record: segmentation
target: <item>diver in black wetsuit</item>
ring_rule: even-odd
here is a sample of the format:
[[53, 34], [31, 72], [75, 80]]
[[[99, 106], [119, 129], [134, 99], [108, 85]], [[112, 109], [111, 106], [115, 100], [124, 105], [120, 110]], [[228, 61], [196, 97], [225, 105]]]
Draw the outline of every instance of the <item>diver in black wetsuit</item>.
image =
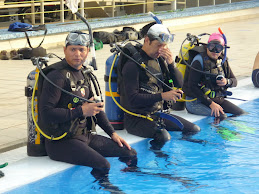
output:
[[259, 88], [259, 51], [256, 56], [255, 61], [253, 66], [252, 77], [252, 81], [255, 87]]
[[[229, 65], [227, 59], [222, 65], [220, 59], [221, 61], [224, 57], [222, 53], [225, 43], [223, 36], [219, 33], [214, 33], [209, 36], [208, 45], [204, 45], [195, 47], [189, 51], [190, 59], [192, 59], [191, 65], [194, 69], [190, 68], [187, 68], [186, 72], [183, 86], [183, 90], [186, 95], [186, 99], [189, 100], [196, 98], [198, 99], [194, 101], [186, 102], [186, 108], [189, 113], [206, 116], [214, 116], [218, 122], [222, 119], [226, 118], [226, 113], [230, 113], [234, 115], [240, 115], [245, 113], [242, 109], [225, 99], [229, 93], [227, 89], [231, 87], [236, 87], [237, 83], [237, 80], [232, 71]], [[196, 71], [195, 69], [214, 74], [216, 76], [207, 75], [201, 72]]]
[[[106, 176], [110, 168], [110, 164], [104, 157], [121, 157], [129, 165], [136, 165], [136, 151], [130, 147], [128, 143], [116, 133], [109, 122], [103, 109], [104, 102], [91, 103], [82, 102], [76, 97], [66, 94], [46, 80], [44, 80], [42, 85], [41, 94], [39, 98], [39, 125], [44, 131], [56, 137], [62, 135], [65, 131], [69, 134], [60, 140], [51, 140], [45, 139], [45, 147], [48, 155], [51, 159], [78, 165], [88, 166], [93, 168], [91, 173], [97, 178]], [[77, 95], [87, 99], [94, 100], [89, 74], [85, 73], [85, 68], [83, 64], [86, 59], [89, 52], [89, 35], [78, 31], [70, 33], [66, 39], [66, 46], [64, 47], [65, 59], [48, 67], [44, 70], [50, 80], [60, 87]], [[110, 138], [92, 133], [91, 131], [95, 126], [97, 123], [110, 137]]]
[[[197, 132], [201, 129], [196, 125], [176, 115], [171, 115], [179, 120], [183, 125], [183, 129], [181, 129], [173, 122], [167, 119], [162, 119], [155, 114], [159, 111], [163, 110], [163, 101], [171, 101], [176, 102], [176, 100], [181, 98], [183, 93], [180, 89], [174, 90], [169, 90], [162, 85], [158, 80], [153, 77], [146, 71], [129, 58], [125, 63], [121, 62], [122, 69], [117, 76], [123, 80], [119, 83], [120, 97], [120, 101], [123, 107], [132, 112], [144, 115], [148, 115], [154, 119], [154, 121], [152, 121], [125, 113], [124, 121], [124, 125], [128, 133], [135, 135], [148, 138], [153, 138], [158, 141], [164, 142], [170, 139], [170, 135], [167, 131]], [[155, 24], [150, 27], [146, 35], [142, 48], [136, 48], [145, 64], [146, 68], [161, 80], [165, 81], [166, 76], [173, 80], [174, 86], [181, 88], [183, 80], [181, 73], [174, 66], [174, 62], [172, 53], [167, 47], [167, 43], [171, 41], [173, 36], [166, 27], [161, 24]], [[162, 124], [158, 125], [161, 121]]]

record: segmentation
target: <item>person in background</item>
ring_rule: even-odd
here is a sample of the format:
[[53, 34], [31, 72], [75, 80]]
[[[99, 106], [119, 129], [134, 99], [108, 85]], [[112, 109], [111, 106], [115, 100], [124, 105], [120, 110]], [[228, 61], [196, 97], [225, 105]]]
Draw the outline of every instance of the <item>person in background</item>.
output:
[[256, 56], [253, 68], [252, 75], [252, 81], [255, 87], [259, 88], [259, 51], [257, 55], [258, 56]]

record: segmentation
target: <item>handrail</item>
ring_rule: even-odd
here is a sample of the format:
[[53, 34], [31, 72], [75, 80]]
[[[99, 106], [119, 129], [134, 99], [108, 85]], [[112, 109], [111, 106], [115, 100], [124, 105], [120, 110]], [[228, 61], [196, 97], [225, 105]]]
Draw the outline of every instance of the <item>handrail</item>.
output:
[[[14, 2], [6, 3], [6, 5], [0, 5], [0, 9], [3, 8], [10, 8], [31, 7], [34, 11], [36, 6], [40, 6], [40, 12], [35, 12], [35, 11], [31, 13], [10, 14], [6, 15], [0, 15], [0, 19], [2, 17], [16, 16], [25, 15], [30, 15], [34, 16], [32, 19], [32, 24], [35, 24], [35, 16], [36, 14], [40, 14], [40, 18], [41, 24], [44, 24], [44, 14], [46, 13], [50, 13], [61, 12], [60, 17], [61, 22], [64, 22], [64, 14], [61, 14], [68, 10], [69, 12], [69, 9], [64, 10], [64, 0], [57, 1], [53, 2], [46, 2], [41, 0], [35, 1], [32, 0], [30, 4], [29, 5], [28, 1], [22, 2]], [[96, 7], [90, 7], [84, 8], [84, 2], [88, 2], [92, 0], [81, 0], [80, 5], [79, 11], [83, 13], [85, 9], [90, 9], [105, 8], [109, 8], [109, 7], [113, 8], [112, 16], [114, 17], [114, 8], [118, 6], [111, 5], [102, 6]], [[111, 0], [109, 1], [105, 0], [105, 2], [141, 2], [143, 3], [134, 3], [125, 5], [123, 6], [143, 5], [144, 8], [145, 6], [145, 0]], [[57, 5], [60, 4], [60, 10], [50, 11], [44, 11], [44, 6], [51, 5]], [[104, 2], [103, 0], [95, 0], [98, 2]], [[145, 12], [145, 10], [143, 7], [143, 12]]]
[[[30, 13], [20, 13], [4, 15], [0, 15], [0, 18], [3, 17], [17, 16], [26, 15], [31, 15], [32, 24], [35, 24], [35, 15], [40, 14], [40, 23], [43, 24], [45, 23], [44, 16], [45, 13], [51, 13], [60, 12], [60, 21], [63, 23], [65, 20], [65, 12], [70, 10], [64, 8], [65, 0], [36, 0], [17, 2], [8, 2], [3, 5], [4, 0], [0, 0], [0, 9], [12, 8], [31, 7], [32, 12]], [[115, 8], [118, 7], [122, 7], [138, 5], [143, 5], [143, 13], [150, 11], [151, 10], [146, 10], [146, 5], [151, 4], [171, 4], [171, 9], [172, 11], [176, 10], [178, 6], [177, 5], [179, 0], [166, 0], [162, 1], [156, 0], [152, 1], [144, 0], [80, 0], [79, 6], [79, 10], [82, 16], [83, 14], [84, 16], [84, 10], [88, 9], [107, 8], [112, 8], [112, 17], [114, 17]], [[84, 7], [84, 3], [87, 2], [92, 2], [90, 1], [95, 1], [99, 3], [102, 2], [108, 2], [112, 4], [110, 5], [101, 5], [97, 7]], [[44, 11], [44, 6], [48, 6], [51, 5], [60, 5], [60, 10], [48, 11]], [[35, 12], [35, 7], [40, 7], [40, 11], [39, 12]], [[199, 1], [201, 0], [196, 0], [196, 6], [198, 7], [200, 6]], [[213, 2], [210, 4], [215, 5], [216, 0], [210, 0]], [[230, 0], [228, 0], [228, 4], [229, 3], [233, 2]], [[121, 5], [121, 3], [128, 3], [126, 4]], [[116, 3], [120, 3], [119, 5], [116, 5]], [[75, 17], [74, 15], [74, 19], [76, 19]]]

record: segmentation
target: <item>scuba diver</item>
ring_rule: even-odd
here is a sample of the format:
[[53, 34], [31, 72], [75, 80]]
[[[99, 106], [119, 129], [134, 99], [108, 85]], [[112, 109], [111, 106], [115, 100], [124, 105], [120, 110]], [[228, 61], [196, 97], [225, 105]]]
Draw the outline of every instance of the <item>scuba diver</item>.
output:
[[259, 52], [258, 52], [256, 57], [255, 60], [252, 73], [252, 81], [254, 85], [254, 86], [258, 88], [259, 86]]
[[[95, 100], [92, 84], [92, 76], [91, 69], [83, 65], [89, 53], [89, 35], [80, 31], [74, 31], [69, 33], [66, 39], [64, 50], [65, 58], [61, 61], [47, 67], [43, 69], [48, 79], [61, 88], [87, 100], [85, 101], [81, 100], [60, 90], [60, 89], [44, 78], [41, 86], [39, 81], [39, 125], [42, 130], [53, 137], [59, 136], [65, 132], [69, 132], [66, 136], [60, 140], [56, 140], [45, 138], [45, 146], [47, 154], [52, 160], [60, 161], [72, 164], [93, 167], [91, 173], [95, 178], [99, 180], [107, 176], [110, 168], [110, 163], [104, 157], [121, 157], [129, 166], [137, 164], [136, 152], [126, 141], [117, 134], [109, 122], [103, 108], [104, 102]], [[96, 123], [111, 137], [109, 138], [93, 133]]]
[[[233, 94], [226, 89], [237, 86], [237, 80], [232, 71], [225, 56], [227, 47], [226, 42], [226, 38], [221, 33], [217, 33], [217, 32], [210, 35], [208, 41], [208, 45], [204, 44], [199, 46], [194, 47], [193, 49], [189, 50], [189, 61], [191, 61], [191, 69], [188, 65], [187, 67], [184, 80], [183, 89], [186, 96], [186, 100], [190, 100], [186, 102], [186, 108], [189, 113], [206, 116], [215, 116], [215, 122], [217, 123], [228, 116], [224, 113], [230, 113], [236, 116], [246, 113], [242, 109], [225, 99], [227, 96]], [[222, 52], [225, 46], [225, 53]], [[197, 100], [191, 101], [191, 100], [197, 98]]]
[[[173, 85], [178, 88], [181, 88], [183, 81], [182, 75], [174, 65], [173, 55], [167, 46], [168, 43], [173, 41], [173, 36], [163, 24], [153, 24], [144, 36], [144, 44], [140, 46], [137, 45], [132, 48], [136, 51], [133, 55], [138, 55], [142, 62], [141, 66], [136, 60], [134, 60], [127, 58], [123, 61], [123, 57], [119, 59], [118, 66], [118, 87], [120, 95], [120, 101], [122, 106], [126, 109], [137, 114], [143, 115], [153, 119], [153, 121], [142, 117], [134, 116], [126, 112], [124, 116], [124, 126], [128, 133], [145, 138], [153, 138], [150, 144], [154, 143], [161, 148], [171, 137], [168, 131], [196, 132], [200, 132], [200, 127], [176, 115], [168, 114], [166, 118], [161, 116], [164, 109], [169, 107], [163, 105], [164, 101], [168, 101], [175, 102], [182, 97], [183, 92], [179, 89], [172, 89]], [[171, 83], [171, 87], [169, 89], [163, 85], [164, 82]], [[171, 118], [181, 123], [181, 125], [171, 121]]]

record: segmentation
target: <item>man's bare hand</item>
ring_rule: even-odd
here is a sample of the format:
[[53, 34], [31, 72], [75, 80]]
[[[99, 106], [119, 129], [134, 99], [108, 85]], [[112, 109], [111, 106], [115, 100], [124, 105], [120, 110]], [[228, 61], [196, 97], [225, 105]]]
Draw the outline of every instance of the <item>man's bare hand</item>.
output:
[[113, 133], [112, 133], [111, 137], [113, 140], [114, 141], [121, 147], [123, 147], [124, 144], [129, 150], [131, 150], [131, 146], [121, 137], [115, 132]]
[[162, 99], [168, 101], [173, 101], [175, 104], [177, 100], [182, 98], [183, 92], [182, 90], [178, 89], [176, 90], [171, 90], [167, 92], [162, 93], [161, 96], [162, 94]]
[[223, 78], [219, 80], [216, 80], [217, 85], [222, 87], [226, 85], [227, 83], [227, 79], [225, 78]]
[[213, 116], [218, 117], [220, 116], [220, 113], [223, 114], [224, 114], [223, 108], [218, 104], [213, 101], [212, 102], [209, 106], [211, 109], [211, 116], [215, 115]]
[[158, 52], [159, 52], [159, 55], [165, 59], [167, 63], [168, 64], [172, 64], [174, 61], [173, 55], [169, 48], [163, 47], [161, 48], [160, 48]]
[[[86, 102], [81, 106], [82, 108], [83, 114], [85, 117], [94, 116], [100, 112], [100, 111], [104, 111], [104, 107], [103, 109], [104, 103], [102, 102], [94, 103], [90, 103]], [[89, 99], [92, 100], [94, 100], [94, 98]]]

